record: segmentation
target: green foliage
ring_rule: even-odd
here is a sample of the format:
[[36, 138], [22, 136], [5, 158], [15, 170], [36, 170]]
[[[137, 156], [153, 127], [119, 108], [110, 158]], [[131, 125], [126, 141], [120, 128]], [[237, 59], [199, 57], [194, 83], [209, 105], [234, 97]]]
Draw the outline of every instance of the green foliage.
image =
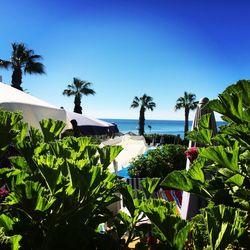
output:
[[23, 123], [21, 123], [22, 118], [22, 114], [18, 112], [12, 113], [6, 111], [0, 110], [0, 139], [1, 137], [0, 144], [0, 150], [1, 156], [13, 141], [15, 141], [14, 142], [18, 140], [22, 141], [24, 136], [22, 136], [26, 134], [26, 125]]
[[193, 223], [188, 223], [181, 219], [176, 213], [176, 207], [174, 203], [167, 203], [162, 200], [154, 200], [150, 199], [152, 200], [147, 200], [142, 203], [141, 208], [150, 220], [152, 223], [152, 230], [154, 234], [160, 241], [160, 245], [167, 249], [179, 250], [183, 249], [184, 244], [187, 239], [189, 233]]
[[183, 169], [185, 166], [186, 158], [184, 153], [186, 149], [184, 146], [172, 144], [167, 144], [162, 147], [154, 150], [150, 150], [146, 155], [142, 155], [138, 157], [132, 162], [130, 168], [129, 166], [128, 172], [131, 177], [157, 177], [164, 178], [166, 175], [174, 170]]
[[128, 209], [129, 213], [123, 211], [119, 211], [115, 220], [114, 223], [119, 238], [122, 238], [122, 236], [127, 235], [126, 239], [123, 245], [124, 249], [134, 240], [138, 237], [142, 238], [152, 229], [150, 224], [148, 224], [145, 211], [143, 207], [146, 200], [151, 200], [154, 196], [154, 192], [156, 188], [160, 181], [160, 178], [146, 178], [141, 182], [142, 186], [142, 190], [135, 190], [129, 185], [124, 185], [120, 191], [123, 196], [123, 201], [126, 208]]
[[[206, 107], [221, 114], [223, 119], [227, 124], [220, 127], [220, 133], [213, 138], [209, 125], [209, 115], [203, 115], [200, 121], [198, 129], [191, 132], [188, 137], [198, 144], [207, 147], [200, 146], [198, 159], [194, 162], [189, 170], [175, 171], [169, 174], [165, 179], [161, 185], [186, 191], [200, 195], [206, 198], [210, 208], [204, 209], [198, 217], [199, 223], [195, 223], [201, 227], [197, 231], [204, 230], [203, 236], [194, 230], [194, 243], [200, 246], [198, 249], [205, 247], [208, 249], [225, 249], [228, 245], [242, 247], [250, 244], [250, 236], [246, 229], [249, 222], [250, 202], [250, 156], [249, 152], [250, 148], [250, 111], [249, 107], [250, 99], [250, 81], [242, 80], [233, 85], [229, 86], [218, 98], [208, 103]], [[211, 206], [218, 205], [215, 207]]]
[[44, 136], [44, 141], [47, 142], [52, 141], [58, 139], [59, 139], [59, 135], [60, 135], [65, 126], [65, 124], [61, 121], [59, 121], [55, 122], [54, 120], [50, 119], [46, 120], [42, 120], [40, 123], [41, 128]]
[[[231, 244], [239, 243], [243, 246], [249, 244], [249, 240], [248, 242], [245, 241], [245, 237], [247, 233], [247, 226], [248, 212], [244, 211], [223, 205], [213, 207], [209, 207], [201, 210], [201, 215], [198, 215], [194, 220], [196, 227], [194, 230], [195, 242], [197, 249], [201, 249], [209, 246], [209, 249], [225, 249]], [[202, 231], [203, 235], [200, 234]]]
[[100, 149], [95, 145], [91, 144], [89, 139], [83, 138], [66, 138], [62, 140], [57, 140], [60, 132], [64, 126], [62, 123], [50, 120], [41, 122], [42, 133], [32, 128], [30, 132], [30, 137], [20, 141], [21, 135], [26, 127], [21, 121], [21, 114], [0, 112], [3, 118], [0, 123], [4, 129], [5, 125], [11, 133], [6, 135], [2, 134], [1, 147], [3, 154], [8, 149], [8, 145], [12, 145], [18, 149], [16, 156], [9, 157], [11, 168], [2, 168], [0, 174], [1, 186], [6, 183], [10, 192], [2, 204], [2, 213], [0, 217], [0, 228], [2, 232], [2, 246], [12, 245], [12, 249], [64, 249], [90, 249], [98, 244], [101, 239], [106, 237], [96, 231], [99, 224], [106, 221], [111, 214], [107, 207], [118, 199], [115, 193], [121, 185], [117, 177], [108, 171], [107, 167], [120, 151], [121, 147], [116, 147]]

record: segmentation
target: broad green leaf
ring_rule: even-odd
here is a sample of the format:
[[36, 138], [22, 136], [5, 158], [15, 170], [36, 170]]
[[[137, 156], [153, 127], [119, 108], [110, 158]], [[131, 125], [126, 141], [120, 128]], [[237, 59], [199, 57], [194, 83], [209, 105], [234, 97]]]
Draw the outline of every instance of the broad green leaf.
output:
[[218, 171], [219, 173], [228, 178], [232, 177], [235, 173], [235, 172], [227, 168], [219, 168]]
[[233, 183], [237, 185], [238, 186], [242, 186], [242, 185], [244, 181], [245, 177], [239, 174], [236, 174], [234, 175], [227, 180], [225, 181], [228, 182]]
[[59, 176], [61, 172], [61, 168], [60, 167], [64, 164], [64, 160], [62, 158], [58, 158], [55, 156], [52, 155], [49, 155], [45, 156], [35, 157], [34, 160], [36, 163], [51, 193], [54, 193]]
[[4, 214], [1, 214], [0, 217], [0, 226], [3, 227], [8, 231], [12, 230], [13, 228], [13, 226], [15, 223], [13, 219]]
[[243, 103], [248, 107], [249, 107], [250, 93], [250, 81], [248, 80], [240, 80], [235, 84], [233, 84], [228, 87], [227, 87], [225, 91], [228, 93], [234, 93], [238, 94], [242, 96]]
[[147, 198], [150, 198], [155, 190], [160, 181], [160, 178], [147, 178], [141, 181], [141, 185], [145, 194]]
[[199, 181], [199, 182], [203, 183], [205, 182], [205, 178], [204, 174], [203, 169], [205, 163], [205, 159], [200, 157], [194, 162], [193, 162], [191, 167], [188, 171], [188, 176], [193, 180]]
[[243, 145], [243, 146], [250, 147], [250, 123], [248, 122], [249, 123], [239, 124], [230, 124], [225, 128], [224, 129], [223, 133], [227, 134], [229, 137], [233, 138]]
[[27, 162], [24, 157], [18, 156], [12, 156], [14, 157], [9, 157], [9, 159], [15, 168], [26, 171], [29, 171], [29, 167], [27, 163]]
[[176, 207], [174, 203], [164, 202], [160, 200], [147, 200], [142, 203], [141, 208], [144, 213], [145, 213], [152, 223], [153, 228], [157, 229], [159, 240], [165, 242], [166, 246], [171, 247], [171, 249], [179, 249], [177, 250], [183, 249], [186, 238], [191, 229], [191, 225], [186, 227], [186, 222], [179, 217], [176, 213]]
[[133, 221], [132, 217], [131, 217], [126, 213], [122, 211], [119, 211], [117, 215], [118, 219], [120, 219], [126, 226], [128, 230], [131, 226], [132, 222], [132, 219]]
[[187, 176], [187, 172], [186, 170], [183, 170], [179, 171], [174, 171], [167, 175], [167, 176], [160, 185], [163, 186], [170, 188], [181, 190], [188, 192], [191, 190], [193, 190], [194, 186], [192, 180]]
[[65, 123], [62, 121], [58, 120], [56, 121], [52, 119], [46, 119], [48, 120], [44, 120], [40, 121], [40, 123], [41, 129], [43, 133], [45, 143], [46, 142], [52, 141], [58, 139], [59, 139], [59, 135], [60, 135], [65, 126]]
[[226, 149], [222, 146], [215, 146], [207, 148], [201, 148], [200, 150], [200, 154], [201, 156], [216, 162], [218, 164], [225, 166], [234, 171], [239, 171], [238, 160], [238, 153], [239, 151], [238, 144], [235, 144], [232, 149], [230, 151]]
[[130, 185], [128, 185], [124, 186], [120, 191], [123, 196], [123, 200], [124, 204], [130, 213], [132, 217], [133, 215], [134, 217], [135, 209], [136, 209], [135, 202], [135, 196], [134, 191]]
[[187, 225], [182, 228], [178, 231], [176, 236], [174, 240], [174, 244], [178, 250], [182, 250], [184, 245], [185, 245], [186, 240], [188, 239], [188, 235], [189, 235], [193, 225], [192, 221], [190, 222], [188, 222]]
[[[227, 238], [230, 232], [230, 228], [228, 223], [222, 222], [220, 229], [220, 231], [218, 235], [218, 237], [215, 243], [214, 249], [225, 249], [224, 247], [227, 247], [230, 244], [226, 243], [223, 242], [227, 240], [224, 238]], [[223, 248], [223, 244], [224, 246]]]
[[207, 230], [208, 237], [210, 245], [208, 246], [212, 249], [225, 249], [230, 244], [231, 244], [243, 234], [247, 229], [247, 223], [248, 223], [247, 219], [248, 213], [245, 211], [231, 207], [227, 207], [224, 205], [218, 205], [220, 206], [208, 207], [200, 211], [204, 219], [204, 222], [206, 226]]
[[103, 166], [104, 169], [106, 169], [115, 159], [122, 150], [122, 147], [120, 146], [106, 146], [102, 148], [98, 148], [98, 151], [100, 155], [100, 161]]
[[25, 183], [25, 194], [27, 199], [35, 199], [33, 198], [38, 196], [38, 195], [43, 189], [40, 183], [39, 182], [27, 181]]
[[[16, 129], [17, 125], [22, 123], [22, 114], [19, 112], [9, 112], [1, 110], [0, 111], [0, 139], [1, 137], [0, 144], [0, 153], [5, 151], [9, 146], [16, 142], [19, 135], [22, 132]], [[21, 126], [23, 125], [18, 125]]]
[[10, 237], [11, 249], [12, 250], [17, 250], [21, 248], [20, 241], [22, 238], [22, 236], [20, 235], [14, 235]]
[[35, 210], [41, 211], [43, 212], [47, 210], [53, 205], [56, 200], [56, 198], [55, 197], [51, 197], [48, 199], [44, 197], [43, 197], [41, 193], [40, 192], [37, 198], [37, 202], [36, 205]]

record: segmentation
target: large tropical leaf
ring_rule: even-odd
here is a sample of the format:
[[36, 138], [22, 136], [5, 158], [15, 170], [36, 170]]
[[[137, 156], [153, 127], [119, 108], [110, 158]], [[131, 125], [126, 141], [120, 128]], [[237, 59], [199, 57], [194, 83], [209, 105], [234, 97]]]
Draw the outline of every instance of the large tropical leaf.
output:
[[216, 163], [226, 167], [234, 171], [239, 171], [238, 158], [239, 160], [239, 150], [238, 143], [235, 142], [232, 148], [225, 148], [222, 146], [214, 146], [207, 148], [202, 148], [199, 150], [201, 156], [216, 162]]
[[46, 119], [48, 120], [44, 120], [40, 121], [40, 125], [43, 133], [45, 143], [46, 142], [52, 141], [60, 138], [59, 137], [59, 136], [64, 128], [65, 127], [65, 123], [62, 121], [57, 121], [50, 119]]
[[122, 151], [122, 147], [120, 146], [106, 146], [102, 148], [98, 148], [98, 151], [100, 155], [100, 161], [104, 169], [105, 169], [114, 161], [118, 154]]

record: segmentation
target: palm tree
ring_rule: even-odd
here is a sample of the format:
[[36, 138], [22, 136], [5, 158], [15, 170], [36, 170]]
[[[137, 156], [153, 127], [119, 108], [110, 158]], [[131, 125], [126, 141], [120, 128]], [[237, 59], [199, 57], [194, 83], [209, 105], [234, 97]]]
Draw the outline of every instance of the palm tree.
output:
[[1, 60], [0, 58], [0, 68], [4, 68], [9, 69], [7, 68], [11, 67], [13, 71], [12, 76], [11, 86], [23, 91], [23, 88], [21, 87], [22, 81], [22, 75], [23, 73], [34, 74], [43, 74], [45, 73], [43, 64], [37, 61], [43, 58], [39, 55], [35, 55], [33, 50], [27, 49], [23, 43], [12, 43], [12, 53], [11, 58], [8, 62], [8, 60]]
[[94, 95], [95, 93], [95, 91], [89, 87], [93, 84], [92, 83], [82, 80], [78, 78], [73, 78], [73, 83], [69, 84], [65, 90], [63, 91], [63, 95], [70, 96], [75, 96], [74, 102], [75, 106], [74, 108], [74, 112], [81, 114], [82, 114], [81, 99], [83, 94], [84, 95]]
[[188, 126], [189, 114], [190, 110], [194, 110], [197, 107], [198, 101], [195, 101], [196, 97], [196, 95], [191, 93], [187, 93], [185, 90], [183, 97], [179, 97], [176, 102], [175, 109], [175, 111], [179, 110], [183, 108], [184, 108], [185, 112], [185, 119], [184, 130], [184, 134], [186, 135], [188, 131]]
[[136, 108], [140, 106], [139, 121], [139, 135], [144, 135], [144, 131], [145, 117], [145, 113], [146, 109], [148, 109], [152, 111], [156, 106], [157, 105], [153, 102], [153, 98], [144, 94], [143, 96], [139, 98], [136, 96], [133, 101], [131, 105], [131, 108]]

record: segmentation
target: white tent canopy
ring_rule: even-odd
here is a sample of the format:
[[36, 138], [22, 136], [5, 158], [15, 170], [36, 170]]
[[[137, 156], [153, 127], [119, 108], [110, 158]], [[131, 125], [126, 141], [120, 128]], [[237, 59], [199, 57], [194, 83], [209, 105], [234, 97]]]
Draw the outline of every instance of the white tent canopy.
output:
[[[123, 167], [127, 167], [133, 159], [139, 155], [143, 154], [148, 150], [148, 146], [143, 136], [134, 136], [127, 134], [124, 135], [119, 137], [115, 137], [114, 139], [110, 139], [106, 141], [102, 142], [100, 146], [103, 147], [108, 145], [112, 146], [113, 145], [119, 145], [123, 147], [123, 149], [116, 158], [115, 161], [117, 165], [117, 171], [121, 170]], [[114, 163], [111, 163], [109, 167], [110, 171], [114, 172]]]
[[23, 115], [23, 120], [33, 127], [40, 128], [39, 122], [43, 119], [53, 118], [55, 120], [60, 120], [66, 123], [65, 129], [71, 128], [72, 126], [68, 118], [65, 110], [56, 107], [46, 102], [26, 93], [19, 90], [1, 82], [0, 83], [0, 108], [9, 111], [21, 111]]
[[85, 115], [67, 111], [67, 115], [70, 120], [76, 120], [77, 122], [77, 124], [80, 130], [83, 135], [100, 135], [110, 133], [117, 133], [118, 131], [118, 129], [116, 125], [88, 116]]

